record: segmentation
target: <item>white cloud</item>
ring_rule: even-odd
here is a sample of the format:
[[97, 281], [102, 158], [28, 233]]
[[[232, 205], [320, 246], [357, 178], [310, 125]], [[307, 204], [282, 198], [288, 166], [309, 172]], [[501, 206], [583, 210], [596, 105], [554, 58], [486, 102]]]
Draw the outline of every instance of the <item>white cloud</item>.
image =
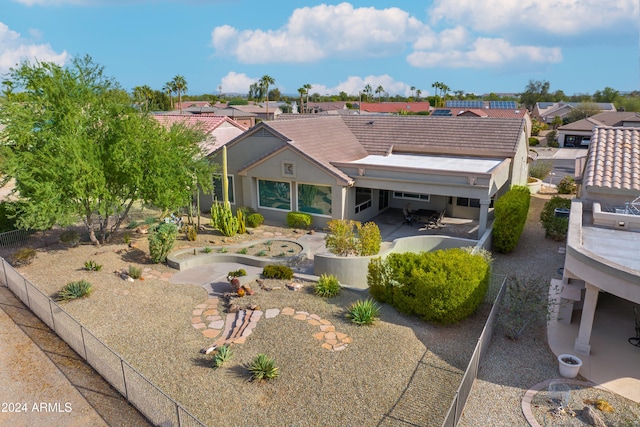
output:
[[69, 54], [65, 51], [58, 53], [53, 50], [49, 44], [39, 44], [24, 38], [18, 33], [12, 30], [5, 24], [0, 21], [0, 75], [8, 72], [10, 68], [14, 67], [24, 61], [30, 61], [53, 62], [62, 65], [70, 58]]
[[410, 65], [423, 68], [431, 68], [447, 66], [453, 68], [497, 68], [512, 65], [555, 63], [562, 61], [562, 54], [560, 48], [555, 47], [521, 46], [514, 46], [504, 39], [498, 38], [478, 38], [469, 45], [451, 45], [452, 49], [432, 50], [418, 50], [407, 56], [407, 60]]
[[240, 63], [292, 62], [312, 62], [331, 56], [354, 57], [369, 57], [384, 56], [404, 50], [408, 40], [414, 39], [423, 29], [424, 25], [404, 11], [398, 8], [376, 9], [372, 7], [354, 8], [349, 2], [336, 5], [322, 5], [295, 9], [284, 27], [276, 30], [238, 30], [228, 25], [217, 27], [212, 31], [212, 44], [218, 53], [236, 56]]
[[250, 85], [258, 81], [260, 78], [254, 78], [250, 77], [243, 73], [238, 73], [231, 71], [225, 76], [221, 78], [222, 93], [238, 93], [245, 94], [249, 92]]
[[310, 93], [318, 93], [322, 95], [327, 94], [336, 94], [344, 92], [352, 96], [358, 96], [359, 92], [363, 90], [368, 83], [372, 88], [376, 97], [375, 90], [378, 86], [382, 86], [385, 92], [392, 95], [401, 94], [399, 95], [410, 96], [411, 94], [410, 85], [395, 80], [387, 74], [377, 76], [371, 75], [365, 77], [355, 76], [349, 76], [346, 81], [340, 83], [334, 87], [329, 87], [317, 84], [313, 84]]
[[530, 30], [560, 35], [576, 35], [604, 29], [617, 33], [630, 29], [637, 30], [638, 4], [637, 0], [557, 0], [551, 1], [529, 0], [435, 0], [430, 12], [434, 23], [441, 21], [463, 25], [478, 31], [489, 32], [509, 30], [515, 33]]

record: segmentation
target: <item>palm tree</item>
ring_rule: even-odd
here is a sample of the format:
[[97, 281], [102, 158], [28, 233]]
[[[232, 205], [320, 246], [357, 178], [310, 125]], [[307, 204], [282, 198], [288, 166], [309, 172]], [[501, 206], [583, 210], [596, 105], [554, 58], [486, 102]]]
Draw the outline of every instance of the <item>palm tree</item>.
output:
[[307, 112], [308, 114], [308, 112], [309, 92], [312, 87], [312, 85], [310, 84], [304, 84], [303, 87], [305, 89], [306, 97], [305, 112]]
[[306, 92], [306, 89], [303, 87], [297, 88], [300, 95], [300, 108], [299, 112], [302, 113], [304, 113], [304, 105], [303, 96]]
[[166, 91], [170, 99], [170, 105], [172, 111], [173, 109], [173, 100], [172, 95], [174, 91], [173, 83], [174, 82], [170, 81], [164, 84], [163, 91]]
[[422, 92], [420, 89], [417, 89], [416, 92], [416, 101], [419, 101], [420, 97], [420, 96]]
[[411, 86], [410, 89], [412, 93], [412, 98], [416, 98], [414, 97], [414, 93], [416, 89], [416, 87], [415, 86]]
[[441, 85], [442, 97], [443, 98], [442, 105], [444, 107], [446, 102], [446, 98], [451, 89], [450, 88], [450, 87], [443, 83], [439, 84]]
[[264, 75], [260, 80], [260, 84], [265, 87], [266, 109], [266, 119], [269, 120], [269, 85], [274, 85], [275, 81], [272, 77], [268, 75]]
[[384, 91], [384, 89], [380, 84], [375, 91], [377, 95], [378, 93], [379, 98], [379, 102], [381, 102], [381, 96]]
[[369, 100], [369, 98], [372, 93], [373, 90], [370, 84], [367, 84], [364, 88], [364, 92], [367, 96], [367, 103]]
[[182, 104], [181, 95], [183, 91], [186, 92], [187, 90], [187, 83], [185, 79], [182, 75], [176, 75], [173, 79], [171, 83], [173, 87], [173, 89], [177, 92], [179, 100], [180, 108], [180, 114], [182, 114]]

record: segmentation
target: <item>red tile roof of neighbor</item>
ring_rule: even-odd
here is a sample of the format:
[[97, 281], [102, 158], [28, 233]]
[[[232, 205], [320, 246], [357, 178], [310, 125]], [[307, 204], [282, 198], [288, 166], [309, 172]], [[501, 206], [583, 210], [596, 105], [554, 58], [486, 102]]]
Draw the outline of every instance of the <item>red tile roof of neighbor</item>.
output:
[[422, 101], [420, 102], [382, 102], [374, 103], [364, 102], [360, 103], [360, 110], [372, 113], [397, 113], [404, 110], [404, 111], [416, 113], [421, 112], [430, 111], [430, 105], [428, 101]]
[[[163, 115], [152, 115], [158, 122], [168, 128], [176, 124], [183, 124], [187, 126], [199, 126], [204, 133], [216, 137], [214, 141], [208, 139], [202, 142], [201, 146], [207, 155], [227, 142], [248, 129], [228, 117], [222, 116], [181, 114], [161, 114]], [[233, 130], [237, 128], [237, 131], [229, 132], [229, 129]], [[215, 132], [218, 135], [211, 135]]]
[[588, 187], [608, 188], [618, 190], [627, 190], [631, 194], [639, 195], [640, 189], [640, 128], [622, 127], [599, 127], [593, 130], [583, 177], [583, 186]]
[[508, 109], [462, 109], [453, 107], [447, 109], [451, 110], [452, 114], [456, 116], [474, 116], [481, 117], [504, 118], [524, 118], [527, 113], [527, 109], [514, 109], [516, 110]]

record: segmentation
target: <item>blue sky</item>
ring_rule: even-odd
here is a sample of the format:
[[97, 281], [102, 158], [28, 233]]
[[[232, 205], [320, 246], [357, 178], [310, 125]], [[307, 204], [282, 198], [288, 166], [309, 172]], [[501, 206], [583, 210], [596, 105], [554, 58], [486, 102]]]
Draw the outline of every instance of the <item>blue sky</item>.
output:
[[275, 79], [275, 86], [285, 94], [295, 94], [303, 84], [312, 84], [311, 93], [336, 94], [342, 91], [355, 95], [369, 83], [374, 89], [381, 85], [388, 94], [410, 95], [412, 85], [424, 95], [433, 94], [432, 82], [443, 82], [453, 90], [480, 93], [522, 92], [530, 80], [548, 80], [552, 91], [562, 89], [566, 94], [589, 93], [608, 87], [621, 91], [640, 90], [639, 0], [411, 0], [338, 2], [261, 0], [0, 0], [0, 76], [23, 60], [51, 61], [63, 64], [75, 56], [89, 55], [127, 90], [144, 84], [159, 90], [176, 75], [185, 76], [189, 94], [248, 92], [249, 85], [267, 74]]

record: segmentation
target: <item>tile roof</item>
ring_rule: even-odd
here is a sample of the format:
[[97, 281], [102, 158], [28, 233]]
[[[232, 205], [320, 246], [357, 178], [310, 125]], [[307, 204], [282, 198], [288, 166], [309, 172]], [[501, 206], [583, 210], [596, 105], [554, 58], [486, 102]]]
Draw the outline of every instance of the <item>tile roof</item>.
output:
[[181, 115], [177, 114], [159, 114], [153, 116], [158, 122], [167, 128], [169, 128], [175, 124], [183, 124], [187, 126], [198, 126], [207, 135], [215, 136], [215, 140], [209, 138], [200, 144], [207, 155], [212, 152], [220, 146], [228, 142], [239, 134], [239, 132], [243, 132], [247, 130], [244, 126], [225, 116], [199, 115], [185, 114]]
[[377, 113], [397, 113], [403, 110], [416, 113], [419, 112], [430, 111], [430, 103], [427, 101], [422, 101], [420, 102], [380, 102], [376, 103], [364, 102], [360, 102], [360, 110], [364, 112]]
[[640, 128], [624, 127], [599, 127], [593, 130], [583, 177], [583, 184], [587, 187], [596, 187], [619, 190], [628, 190], [640, 192]]
[[512, 157], [517, 150], [520, 137], [524, 130], [524, 120], [497, 118], [408, 116], [341, 116], [344, 121], [369, 154], [384, 154], [389, 151], [422, 154], [461, 154], [473, 156], [495, 156]]
[[560, 131], [569, 130], [578, 130], [589, 131], [598, 126], [621, 126], [625, 121], [640, 122], [640, 114], [636, 112], [602, 112], [581, 120], [559, 127]]

